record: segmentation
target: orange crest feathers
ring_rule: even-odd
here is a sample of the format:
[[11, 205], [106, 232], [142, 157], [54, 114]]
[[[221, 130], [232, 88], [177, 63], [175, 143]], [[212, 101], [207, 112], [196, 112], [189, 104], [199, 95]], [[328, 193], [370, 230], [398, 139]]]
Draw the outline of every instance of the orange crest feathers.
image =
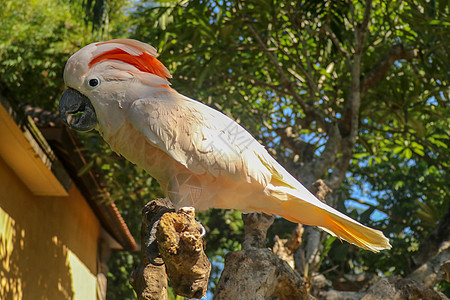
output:
[[152, 73], [165, 79], [172, 77], [166, 67], [155, 57], [156, 53], [153, 47], [135, 40], [119, 39], [108, 41], [95, 44], [99, 46], [107, 44], [122, 44], [126, 50], [132, 48], [132, 51], [127, 51], [119, 47], [115, 47], [100, 54], [93, 58], [89, 63], [89, 67], [104, 60], [117, 60], [131, 65], [144, 72]]

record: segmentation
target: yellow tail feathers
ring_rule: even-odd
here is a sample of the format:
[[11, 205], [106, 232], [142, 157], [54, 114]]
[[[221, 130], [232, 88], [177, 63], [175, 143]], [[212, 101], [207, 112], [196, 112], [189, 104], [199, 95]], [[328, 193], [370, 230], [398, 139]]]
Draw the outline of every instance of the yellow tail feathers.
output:
[[273, 187], [271, 190], [271, 195], [278, 205], [277, 213], [282, 217], [291, 221], [320, 227], [329, 233], [358, 246], [365, 249], [375, 252], [385, 249], [390, 249], [391, 247], [388, 240], [381, 231], [370, 228], [361, 224], [331, 207], [320, 201], [311, 194], [303, 191], [295, 190], [283, 187]]
[[364, 249], [369, 250], [374, 252], [378, 252], [384, 249], [392, 249], [388, 239], [384, 235], [381, 231], [370, 228], [363, 225], [355, 221], [351, 222], [345, 219], [340, 218], [332, 215], [327, 215], [326, 217], [327, 221], [325, 226], [320, 226], [321, 228], [330, 233], [330, 231], [338, 237], [343, 239]]

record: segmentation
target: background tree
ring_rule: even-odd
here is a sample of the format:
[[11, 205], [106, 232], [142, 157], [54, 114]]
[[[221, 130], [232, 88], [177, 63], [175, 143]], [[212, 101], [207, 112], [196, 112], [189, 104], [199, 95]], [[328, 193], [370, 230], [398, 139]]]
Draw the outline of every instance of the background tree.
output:
[[[343, 274], [369, 272], [406, 275], [434, 254], [435, 249], [423, 245], [439, 245], [448, 233], [429, 235], [441, 228], [449, 228], [449, 145], [448, 32], [448, 3], [444, 1], [312, 1], [295, 2], [259, 0], [252, 1], [126, 2], [121, 0], [60, 2], [56, 0], [34, 1], [7, 1], [0, 8], [0, 76], [10, 87], [21, 102], [31, 103], [55, 111], [63, 88], [62, 71], [67, 58], [82, 46], [96, 40], [123, 37], [137, 38], [153, 45], [159, 50], [160, 58], [173, 74], [173, 86], [182, 93], [211, 105], [236, 119], [264, 144], [273, 155], [309, 188], [320, 177], [334, 191], [327, 196], [327, 202], [366, 224], [383, 230], [391, 239], [393, 250], [375, 255], [345, 244], [312, 228], [306, 228], [301, 246], [296, 253], [296, 267], [308, 282], [319, 272], [325, 272], [328, 279], [340, 279]], [[140, 210], [145, 202], [162, 195], [158, 186], [141, 170], [113, 154], [98, 135], [91, 133], [81, 135], [92, 160], [86, 168], [93, 167], [102, 175], [106, 190], [122, 211], [135, 237], [139, 240]], [[243, 223], [238, 212], [213, 210], [200, 214], [201, 221], [209, 228], [207, 250], [217, 269], [211, 282], [215, 282], [220, 274], [223, 253], [239, 249]], [[109, 298], [114, 299], [134, 299], [133, 291], [127, 282], [135, 257], [127, 253], [115, 253], [110, 263]], [[296, 225], [277, 218], [267, 238], [271, 245], [276, 234], [283, 238], [289, 237]], [[442, 282], [440, 288], [448, 292], [449, 286]]]
[[90, 40], [89, 34], [77, 19], [81, 16], [77, 7], [51, 0], [37, 1], [30, 1], [20, 0], [2, 2], [0, 9], [0, 58], [0, 75], [21, 102], [43, 106], [43, 108], [54, 109], [59, 96], [63, 90], [64, 83], [61, 74], [68, 56], [71, 52]]
[[[308, 280], [313, 273], [341, 263], [342, 267], [331, 273], [337, 277], [344, 272], [379, 271], [390, 273], [406, 274], [416, 267], [411, 258], [424, 238], [445, 214], [449, 207], [446, 169], [448, 165], [448, 43], [444, 38], [448, 25], [448, 7], [445, 2], [405, 1], [373, 2], [349, 1], [291, 2], [281, 1], [192, 1], [172, 6], [140, 6], [136, 11], [134, 37], [150, 42], [158, 48], [164, 60], [175, 75], [174, 86], [183, 93], [217, 107], [237, 119], [266, 145], [273, 155], [308, 187], [321, 177], [334, 192], [328, 196], [328, 202], [344, 211], [353, 206], [352, 216], [367, 224], [381, 229], [392, 238], [393, 251], [375, 255], [363, 252], [326, 236], [324, 253], [319, 245], [325, 237], [312, 228], [307, 228], [304, 234], [307, 238], [296, 257], [297, 268], [308, 270], [303, 276]], [[353, 194], [362, 192], [368, 196], [358, 200]]]

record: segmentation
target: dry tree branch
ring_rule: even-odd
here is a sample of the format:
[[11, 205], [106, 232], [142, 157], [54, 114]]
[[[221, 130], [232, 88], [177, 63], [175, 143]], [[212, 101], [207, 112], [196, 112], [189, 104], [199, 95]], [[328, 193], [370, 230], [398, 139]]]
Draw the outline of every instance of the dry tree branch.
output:
[[130, 281], [136, 293], [139, 300], [160, 300], [168, 299], [167, 292], [167, 278], [169, 278], [172, 286], [177, 294], [190, 298], [201, 298], [206, 292], [211, 266], [209, 261], [204, 252], [205, 242], [200, 233], [193, 210], [180, 210], [176, 213], [169, 199], [165, 198], [151, 201], [142, 209], [142, 227], [141, 231], [142, 243], [141, 247], [142, 255], [142, 260], [139, 266], [132, 272]]

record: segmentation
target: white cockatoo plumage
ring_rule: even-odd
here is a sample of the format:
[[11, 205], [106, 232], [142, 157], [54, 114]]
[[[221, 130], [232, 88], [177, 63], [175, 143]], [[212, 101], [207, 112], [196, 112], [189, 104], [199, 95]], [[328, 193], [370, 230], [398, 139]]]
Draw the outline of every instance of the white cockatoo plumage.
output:
[[168, 70], [157, 58], [157, 51], [147, 44], [135, 40], [118, 39], [90, 44], [78, 51], [68, 61], [63, 75], [68, 89], [63, 95], [60, 102], [60, 111], [63, 118], [70, 127], [83, 131], [97, 129], [112, 149], [145, 170], [157, 180], [176, 207], [189, 206], [202, 210], [213, 208], [237, 209], [243, 212], [261, 212], [282, 217], [291, 221], [320, 227], [344, 240], [374, 252], [392, 247], [382, 232], [367, 227], [350, 218], [319, 200], [281, 166], [246, 130], [233, 120], [220, 112], [180, 94], [171, 88], [168, 80], [171, 76]]

